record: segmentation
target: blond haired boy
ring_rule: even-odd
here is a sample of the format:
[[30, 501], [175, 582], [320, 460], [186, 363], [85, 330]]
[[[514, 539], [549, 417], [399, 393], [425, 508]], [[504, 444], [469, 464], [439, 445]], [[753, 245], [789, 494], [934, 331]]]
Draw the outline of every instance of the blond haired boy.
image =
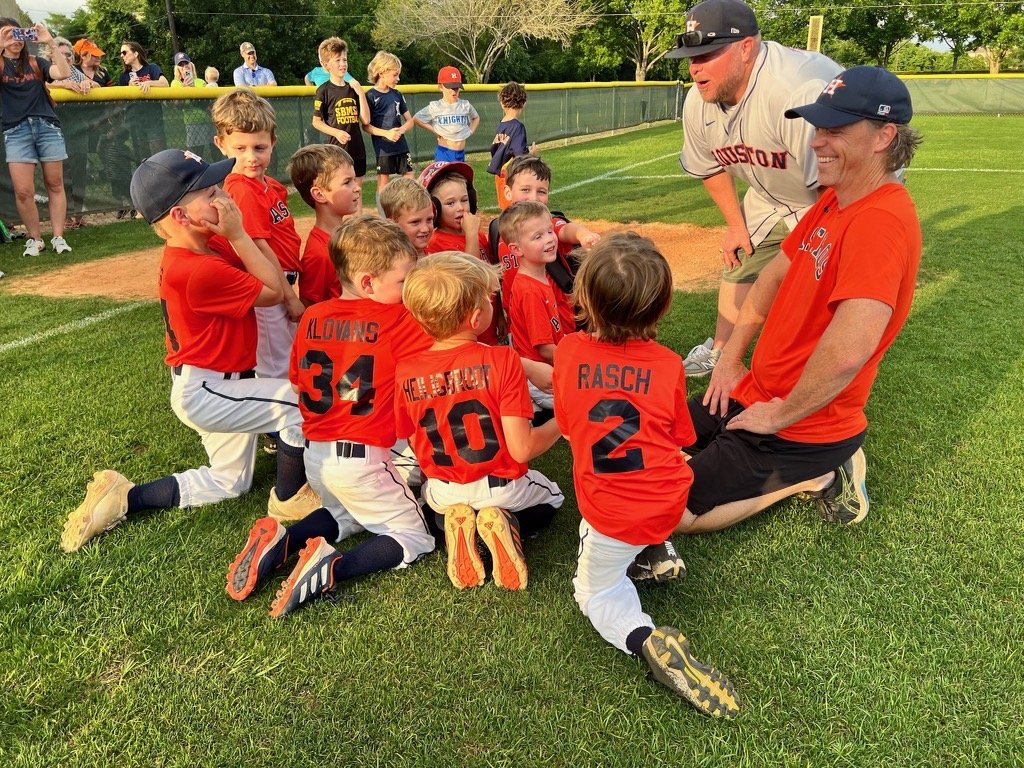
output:
[[337, 145], [315, 144], [301, 148], [294, 153], [289, 163], [288, 170], [293, 184], [304, 201], [315, 211], [316, 221], [306, 240], [300, 264], [299, 295], [304, 305], [308, 306], [330, 298], [338, 298], [343, 288], [328, 250], [328, 243], [332, 234], [342, 223], [344, 217], [358, 212], [361, 207], [361, 187], [355, 175], [352, 159], [346, 151]]
[[[337, 581], [380, 571], [404, 568], [435, 548], [414, 496], [394, 465], [391, 449], [395, 442], [395, 361], [428, 348], [430, 340], [401, 303], [403, 281], [418, 257], [404, 233], [394, 223], [371, 216], [355, 216], [344, 223], [331, 238], [329, 249], [343, 284], [342, 296], [309, 307], [304, 315], [291, 357], [290, 380], [298, 395], [306, 443], [305, 462], [311, 486], [321, 497], [324, 505], [287, 529], [270, 516], [257, 521], [227, 575], [227, 592], [235, 600], [244, 600], [300, 547], [299, 560], [272, 602], [271, 615], [279, 617], [333, 590]], [[374, 536], [341, 554], [330, 543], [364, 528]]]
[[393, 221], [400, 226], [410, 239], [420, 256], [425, 255], [435, 226], [434, 221], [435, 216], [433, 204], [429, 193], [418, 183], [411, 178], [401, 177], [392, 182], [380, 193], [379, 202], [385, 217]]
[[526, 465], [529, 460], [545, 452], [560, 436], [554, 421], [538, 428], [531, 427], [532, 408], [521, 363], [513, 349], [480, 344], [476, 338], [491, 325], [491, 295], [499, 288], [496, 268], [462, 252], [448, 251], [423, 257], [408, 275], [403, 290], [404, 304], [434, 341], [428, 350], [399, 362], [396, 373], [398, 436], [408, 437], [426, 479], [422, 489], [423, 498], [439, 517], [436, 524], [445, 531], [448, 577], [458, 589], [482, 585], [486, 572], [475, 542], [478, 534], [490, 553], [494, 582], [503, 589], [525, 589], [529, 576], [520, 541], [548, 525], [565, 498], [556, 484]]
[[409, 155], [409, 148], [405, 135], [414, 125], [413, 118], [403, 96], [397, 89], [402, 66], [398, 57], [386, 51], [378, 51], [368, 65], [368, 76], [373, 85], [366, 93], [366, 99], [369, 109], [369, 120], [366, 130], [371, 134], [376, 158], [376, 167], [378, 178], [378, 194], [387, 185], [391, 175], [397, 175], [412, 178], [413, 170]]

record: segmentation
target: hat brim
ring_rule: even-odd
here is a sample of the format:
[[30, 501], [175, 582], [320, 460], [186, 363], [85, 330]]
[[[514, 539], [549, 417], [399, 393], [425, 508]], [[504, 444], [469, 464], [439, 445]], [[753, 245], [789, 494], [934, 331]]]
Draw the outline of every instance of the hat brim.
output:
[[863, 115], [849, 112], [824, 104], [813, 103], [807, 105], [787, 110], [783, 115], [788, 119], [802, 118], [817, 128], [839, 128], [868, 118]]
[[697, 46], [675, 48], [667, 52], [665, 58], [673, 59], [688, 58], [692, 58], [706, 54], [722, 48], [727, 45], [737, 42], [745, 38], [737, 37], [727, 37]]
[[448, 82], [439, 84], [444, 88], [454, 90], [458, 89], [459, 90], [463, 89], [463, 83], [446, 83]]

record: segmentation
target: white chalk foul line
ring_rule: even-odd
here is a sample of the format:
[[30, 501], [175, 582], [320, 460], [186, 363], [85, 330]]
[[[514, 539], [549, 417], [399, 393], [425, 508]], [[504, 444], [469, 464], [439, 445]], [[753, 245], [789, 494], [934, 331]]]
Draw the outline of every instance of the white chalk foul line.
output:
[[58, 336], [66, 334], [106, 320], [144, 306], [147, 302], [137, 302], [119, 306], [103, 312], [67, 323], [27, 337], [0, 344], [0, 355]]
[[551, 191], [552, 195], [562, 193], [589, 184], [615, 177], [618, 178], [624, 178], [617, 175], [627, 171], [639, 167], [664, 160], [668, 158], [680, 156], [678, 151], [677, 151], [657, 157], [651, 158], [615, 169], [602, 174], [567, 185]]

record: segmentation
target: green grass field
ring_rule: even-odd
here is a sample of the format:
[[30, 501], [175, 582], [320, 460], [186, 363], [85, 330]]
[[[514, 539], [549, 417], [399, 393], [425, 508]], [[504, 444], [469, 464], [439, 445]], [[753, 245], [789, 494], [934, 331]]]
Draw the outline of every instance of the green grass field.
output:
[[[57, 548], [61, 526], [95, 470], [112, 466], [138, 482], [195, 465], [204, 459], [199, 440], [170, 413], [159, 307], [151, 301], [91, 325], [73, 324], [119, 306], [105, 299], [61, 300], [13, 295], [0, 282], [0, 564], [0, 765], [226, 766], [333, 765], [370, 766], [903, 766], [1024, 764], [1021, 574], [1024, 570], [1024, 339], [1019, 333], [1024, 292], [1024, 218], [1021, 199], [1020, 117], [925, 117], [914, 121], [927, 137], [908, 179], [924, 226], [925, 248], [914, 311], [882, 365], [868, 411], [870, 517], [853, 530], [825, 526], [809, 502], [791, 501], [732, 530], [677, 542], [690, 572], [678, 583], [640, 589], [648, 613], [687, 632], [698, 655], [726, 670], [744, 699], [744, 713], [734, 724], [707, 720], [644, 676], [643, 665], [606, 645], [577, 610], [571, 591], [578, 523], [565, 444], [534, 464], [560, 482], [569, 497], [553, 527], [527, 545], [531, 584], [525, 593], [452, 590], [437, 553], [405, 571], [343, 584], [333, 602], [321, 601], [280, 622], [266, 616], [276, 583], [241, 605], [224, 595], [224, 571], [267, 502], [274, 462], [261, 456], [252, 494], [214, 506], [152, 514], [122, 526], [71, 557]], [[553, 204], [578, 218], [718, 224], [718, 215], [699, 184], [678, 174], [679, 126], [662, 127], [544, 152], [555, 171]], [[715, 293], [678, 295], [659, 338], [681, 352], [706, 337], [713, 321]], [[157, 243], [144, 224], [131, 222], [75, 232], [73, 262]], [[0, 265], [11, 275], [47, 271], [65, 260], [21, 260], [19, 244], [0, 247]], [[481, 172], [482, 204], [494, 203], [490, 178]]]

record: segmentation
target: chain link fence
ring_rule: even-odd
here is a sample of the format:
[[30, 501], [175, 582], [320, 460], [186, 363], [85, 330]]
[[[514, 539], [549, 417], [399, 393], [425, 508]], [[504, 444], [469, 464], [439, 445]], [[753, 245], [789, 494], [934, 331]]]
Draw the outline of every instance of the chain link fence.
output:
[[[147, 157], [165, 147], [185, 147], [210, 160], [221, 158], [213, 143], [214, 130], [209, 118], [210, 104], [225, 89], [153, 89], [146, 98], [130, 87], [97, 89], [85, 97], [54, 91], [69, 158], [63, 163], [69, 215], [130, 210], [129, 184], [134, 169]], [[620, 83], [548, 85], [529, 87], [529, 101], [523, 116], [531, 142], [544, 142], [602, 133], [680, 117], [682, 85], [680, 83]], [[277, 140], [270, 175], [288, 184], [286, 170], [289, 157], [299, 147], [327, 140], [311, 126], [314, 89], [301, 86], [257, 89], [273, 103], [277, 118]], [[497, 101], [498, 86], [468, 86], [464, 94], [482, 116], [479, 128], [468, 143], [467, 152], [488, 152], [503, 111]], [[416, 127], [407, 134], [413, 161], [419, 167], [432, 159], [436, 143], [433, 134]], [[0, 218], [9, 223], [19, 221], [5, 161], [0, 164]], [[401, 88], [412, 114], [440, 95], [436, 87], [414, 86]], [[369, 167], [373, 168], [374, 151], [368, 135], [364, 135]], [[46, 192], [37, 173], [38, 199], [42, 204]], [[40, 205], [42, 217], [49, 218], [44, 204]]]

